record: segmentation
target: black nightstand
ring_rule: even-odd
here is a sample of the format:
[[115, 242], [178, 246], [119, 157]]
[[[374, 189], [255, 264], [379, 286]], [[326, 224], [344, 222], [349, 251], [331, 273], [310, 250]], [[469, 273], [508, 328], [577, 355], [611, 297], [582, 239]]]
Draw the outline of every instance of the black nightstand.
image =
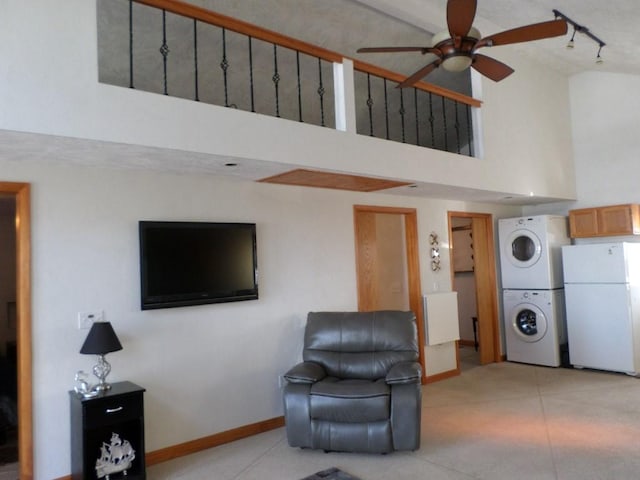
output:
[[[113, 382], [111, 389], [93, 398], [85, 398], [70, 390], [71, 433], [71, 463], [73, 479], [102, 479], [117, 480], [122, 479], [137, 480], [146, 478], [145, 463], [143, 393], [145, 389], [131, 382]], [[109, 473], [113, 466], [127, 461], [133, 457], [126, 472]], [[101, 468], [96, 468], [98, 460]]]

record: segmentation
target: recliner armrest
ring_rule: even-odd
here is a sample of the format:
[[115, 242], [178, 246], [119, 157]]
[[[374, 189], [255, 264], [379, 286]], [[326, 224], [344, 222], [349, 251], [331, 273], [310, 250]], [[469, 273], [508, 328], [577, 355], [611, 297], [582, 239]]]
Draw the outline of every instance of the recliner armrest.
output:
[[301, 362], [293, 367], [287, 372], [284, 374], [284, 378], [291, 383], [298, 383], [309, 384], [314, 383], [326, 377], [326, 373], [324, 369], [320, 364], [312, 362]]
[[386, 383], [390, 385], [399, 384], [419, 383], [421, 375], [421, 365], [417, 362], [400, 362], [391, 367], [385, 378]]

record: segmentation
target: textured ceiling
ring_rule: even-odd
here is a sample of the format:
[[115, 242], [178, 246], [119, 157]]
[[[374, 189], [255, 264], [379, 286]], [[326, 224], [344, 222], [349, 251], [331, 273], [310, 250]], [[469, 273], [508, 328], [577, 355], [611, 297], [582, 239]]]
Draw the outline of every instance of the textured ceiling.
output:
[[[230, 0], [190, 0], [195, 4], [254, 23], [339, 52], [345, 55], [389, 67], [401, 73], [409, 74], [415, 66], [421, 64], [420, 56], [415, 54], [385, 55], [357, 55], [356, 49], [363, 46], [415, 44], [422, 45], [430, 40], [431, 33], [446, 29], [446, 0], [264, 0], [257, 2]], [[598, 44], [579, 32], [575, 38], [575, 48], [571, 50], [564, 48], [572, 33], [571, 27], [566, 37], [500, 47], [515, 49], [544, 65], [569, 75], [591, 70], [623, 73], [640, 74], [640, 46], [635, 43], [635, 34], [640, 15], [640, 0], [633, 0], [478, 0], [475, 25], [486, 35], [529, 24], [553, 20], [553, 9], [559, 10], [577, 23], [584, 26], [607, 44], [602, 50], [603, 64], [595, 65]]]

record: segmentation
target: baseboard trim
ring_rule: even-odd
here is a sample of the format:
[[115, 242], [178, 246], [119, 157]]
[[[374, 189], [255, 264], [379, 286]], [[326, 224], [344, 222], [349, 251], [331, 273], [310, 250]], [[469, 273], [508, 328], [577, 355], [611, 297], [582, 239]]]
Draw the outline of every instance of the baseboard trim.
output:
[[457, 369], [450, 370], [426, 377], [426, 381], [425, 384], [433, 383], [447, 379], [457, 376], [461, 375], [461, 371], [458, 367]]
[[[211, 435], [154, 451], [146, 453], [145, 458], [147, 467], [214, 447], [279, 428], [285, 426], [284, 417], [280, 416]], [[56, 478], [55, 480], [72, 480], [72, 475]]]
[[229, 430], [169, 447], [147, 453], [145, 457], [147, 466], [150, 466], [184, 456], [258, 434], [284, 426], [284, 417], [281, 416]]

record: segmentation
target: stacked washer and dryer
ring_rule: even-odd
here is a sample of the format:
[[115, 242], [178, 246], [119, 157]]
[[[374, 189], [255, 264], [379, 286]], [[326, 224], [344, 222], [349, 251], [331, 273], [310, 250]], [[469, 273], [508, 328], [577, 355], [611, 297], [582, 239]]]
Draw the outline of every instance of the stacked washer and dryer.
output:
[[503, 219], [499, 219], [499, 241], [507, 360], [524, 363], [555, 367], [562, 366], [567, 342], [567, 333], [565, 313], [561, 246], [570, 244], [566, 217], [551, 215], [537, 215], [537, 216]]

